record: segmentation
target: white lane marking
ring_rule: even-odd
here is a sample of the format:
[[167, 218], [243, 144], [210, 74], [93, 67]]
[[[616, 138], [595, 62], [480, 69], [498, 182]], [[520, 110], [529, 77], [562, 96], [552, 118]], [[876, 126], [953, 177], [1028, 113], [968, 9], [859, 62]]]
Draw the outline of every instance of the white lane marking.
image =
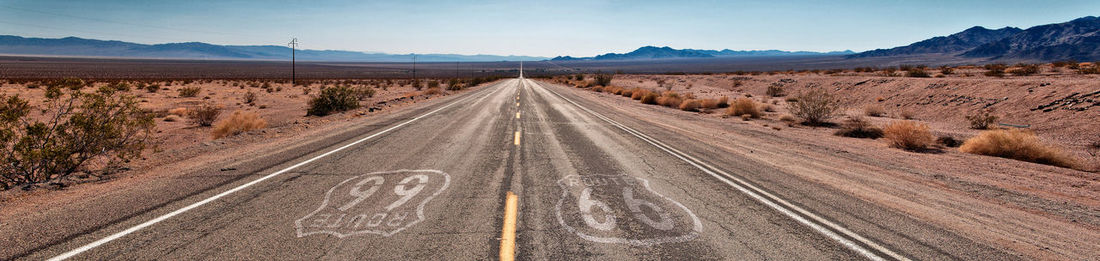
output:
[[[841, 236], [829, 229], [836, 230], [897, 260], [911, 260], [881, 245], [817, 215], [757, 187], [739, 178], [707, 164], [661, 142], [576, 103], [548, 88], [543, 87], [541, 83], [535, 82], [539, 86], [566, 101], [613, 125], [682, 160], [748, 195], [770, 207], [836, 241], [867, 258], [874, 260], [886, 260], [871, 251]], [[828, 228], [806, 219], [807, 217], [828, 227]]]
[[[470, 98], [465, 98], [453, 102], [444, 106], [374, 134], [338, 148], [288, 167], [268, 175], [231, 189], [208, 198], [155, 218], [122, 231], [53, 257], [47, 260], [53, 261], [64, 260], [109, 242], [140, 230], [216, 200], [264, 181], [332, 154], [396, 129], [442, 110], [460, 102], [472, 99]], [[490, 94], [495, 93], [495, 91], [488, 93]]]

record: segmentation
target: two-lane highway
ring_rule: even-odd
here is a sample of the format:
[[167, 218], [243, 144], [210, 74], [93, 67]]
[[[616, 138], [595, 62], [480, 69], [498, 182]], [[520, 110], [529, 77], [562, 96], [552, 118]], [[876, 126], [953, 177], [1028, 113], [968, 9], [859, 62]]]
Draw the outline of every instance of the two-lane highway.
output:
[[[259, 171], [256, 175], [107, 226], [30, 253], [24, 258], [131, 259], [286, 259], [476, 260], [493, 259], [513, 253], [520, 260], [592, 259], [734, 259], [820, 260], [825, 259], [920, 259], [982, 256], [987, 259], [1011, 259], [1015, 257], [921, 222], [808, 182], [785, 183], [768, 175], [782, 175], [698, 141], [686, 140], [672, 132], [631, 119], [577, 95], [564, 87], [522, 78], [502, 81], [465, 94], [429, 110], [311, 154]], [[510, 216], [506, 201], [510, 192], [518, 199]]]

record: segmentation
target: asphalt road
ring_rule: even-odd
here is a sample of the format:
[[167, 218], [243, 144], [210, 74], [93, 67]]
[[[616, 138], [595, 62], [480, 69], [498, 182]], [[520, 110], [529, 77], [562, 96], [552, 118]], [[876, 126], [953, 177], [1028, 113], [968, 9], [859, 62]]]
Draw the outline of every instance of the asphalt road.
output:
[[[177, 197], [166, 203], [143, 207], [139, 213], [119, 216], [80, 232], [49, 234], [34, 239], [35, 233], [9, 234], [7, 242], [22, 242], [5, 256], [23, 259], [73, 258], [78, 259], [278, 259], [476, 260], [497, 259], [504, 250], [523, 260], [597, 259], [624, 260], [650, 259], [777, 260], [870, 259], [1018, 259], [1012, 255], [909, 217], [801, 179], [795, 179], [716, 149], [704, 141], [689, 140], [659, 127], [648, 125], [574, 94], [564, 87], [526, 79], [510, 79], [444, 100], [330, 139], [314, 148], [288, 152], [299, 154], [245, 162], [237, 172], [199, 171], [189, 177], [195, 180], [213, 180], [201, 191]], [[507, 192], [517, 194], [516, 221], [505, 219]], [[508, 222], [515, 224], [514, 245], [500, 243]]]

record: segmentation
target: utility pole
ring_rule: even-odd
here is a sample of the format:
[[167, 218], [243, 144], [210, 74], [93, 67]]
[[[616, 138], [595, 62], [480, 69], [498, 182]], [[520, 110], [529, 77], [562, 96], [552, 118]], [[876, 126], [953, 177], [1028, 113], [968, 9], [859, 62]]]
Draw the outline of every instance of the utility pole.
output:
[[295, 54], [296, 48], [298, 44], [298, 40], [296, 38], [292, 38], [292, 41], [288, 44], [292, 49], [292, 85], [293, 87], [296, 83], [296, 77]]

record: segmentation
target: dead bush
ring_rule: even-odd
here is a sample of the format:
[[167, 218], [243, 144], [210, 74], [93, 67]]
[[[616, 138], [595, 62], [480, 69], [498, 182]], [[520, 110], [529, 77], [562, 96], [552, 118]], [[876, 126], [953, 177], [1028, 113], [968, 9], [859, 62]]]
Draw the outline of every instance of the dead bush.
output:
[[683, 101], [679, 106], [680, 111], [681, 110], [688, 111], [694, 111], [692, 112], [698, 111], [701, 106], [701, 104], [700, 100], [696, 99], [691, 99]]
[[864, 113], [866, 116], [877, 117], [881, 117], [886, 115], [886, 110], [882, 105], [876, 104], [871, 104], [864, 107]]
[[709, 98], [708, 99], [704, 99], [700, 100], [700, 107], [706, 109], [714, 109], [718, 108], [718, 99]]
[[766, 92], [767, 95], [773, 97], [778, 97], [785, 96], [785, 92], [782, 86], [773, 84], [773, 85], [768, 86]]
[[591, 90], [595, 92], [602, 92], [604, 91], [604, 87], [600, 86], [595, 86], [597, 87], [593, 87]]
[[[152, 114], [140, 108], [135, 97], [118, 93], [114, 88], [101, 88], [93, 93], [84, 93], [74, 90], [65, 97], [60, 86], [51, 86], [46, 91], [43, 108], [35, 108], [19, 97], [0, 95], [0, 167], [0, 190], [5, 190], [18, 185], [59, 181], [78, 171], [91, 171], [86, 163], [99, 159], [107, 161], [105, 166], [110, 167], [140, 156], [155, 125]], [[30, 116], [32, 112], [45, 114], [44, 119], [51, 119], [44, 122]]]
[[835, 135], [847, 137], [876, 139], [881, 138], [884, 134], [882, 129], [874, 126], [869, 122], [861, 117], [855, 116], [857, 117], [852, 117], [844, 121], [841, 125], [841, 129], [834, 133]]
[[253, 103], [257, 100], [257, 96], [258, 96], [255, 92], [249, 91], [243, 95], [243, 101], [247, 104], [255, 104]]
[[622, 89], [620, 93], [620, 95], [624, 96], [625, 97], [632, 97], [633, 95], [633, 90], [627, 89]]
[[656, 105], [658, 102], [659, 97], [658, 96], [655, 92], [647, 91], [640, 99], [640, 103], [647, 104]]
[[189, 111], [188, 117], [192, 123], [205, 127], [213, 124], [221, 112], [221, 108], [213, 104], [205, 103]]
[[794, 102], [787, 103], [788, 108], [792, 114], [802, 119], [805, 124], [814, 125], [822, 125], [827, 124], [829, 119], [833, 118], [840, 109], [840, 100], [823, 88], [814, 88], [799, 94]]
[[1018, 129], [996, 130], [984, 131], [976, 137], [968, 140], [959, 148], [960, 151], [973, 154], [993, 156], [1056, 166], [1071, 168], [1076, 167], [1076, 161], [1070, 156], [1058, 148], [1045, 144], [1031, 131]]
[[884, 137], [891, 142], [891, 145], [897, 148], [916, 151], [929, 149], [934, 143], [936, 138], [931, 133], [928, 126], [925, 124], [907, 120], [894, 122], [887, 125], [883, 128]]
[[731, 116], [737, 116], [748, 115], [752, 118], [759, 118], [762, 113], [759, 107], [756, 102], [748, 98], [739, 98], [732, 103], [730, 107], [726, 111], [726, 115]]
[[229, 136], [237, 135], [241, 133], [253, 130], [266, 128], [267, 122], [261, 118], [258, 114], [251, 112], [247, 112], [235, 111], [230, 117], [218, 122], [214, 127], [212, 133], [214, 139], [217, 139]]
[[971, 128], [976, 129], [988, 129], [992, 126], [996, 124], [998, 117], [992, 114], [991, 111], [986, 110], [982, 110], [974, 114], [965, 116], [969, 123]]
[[673, 108], [678, 108], [680, 104], [683, 100], [678, 93], [670, 91], [666, 91], [661, 97], [657, 99], [657, 103], [660, 105]]
[[201, 88], [197, 87], [184, 87], [177, 90], [180, 97], [196, 97], [199, 92], [201, 92]]
[[899, 112], [899, 116], [903, 119], [908, 120], [915, 119], [915, 113], [910, 110], [908, 110], [907, 109]]

